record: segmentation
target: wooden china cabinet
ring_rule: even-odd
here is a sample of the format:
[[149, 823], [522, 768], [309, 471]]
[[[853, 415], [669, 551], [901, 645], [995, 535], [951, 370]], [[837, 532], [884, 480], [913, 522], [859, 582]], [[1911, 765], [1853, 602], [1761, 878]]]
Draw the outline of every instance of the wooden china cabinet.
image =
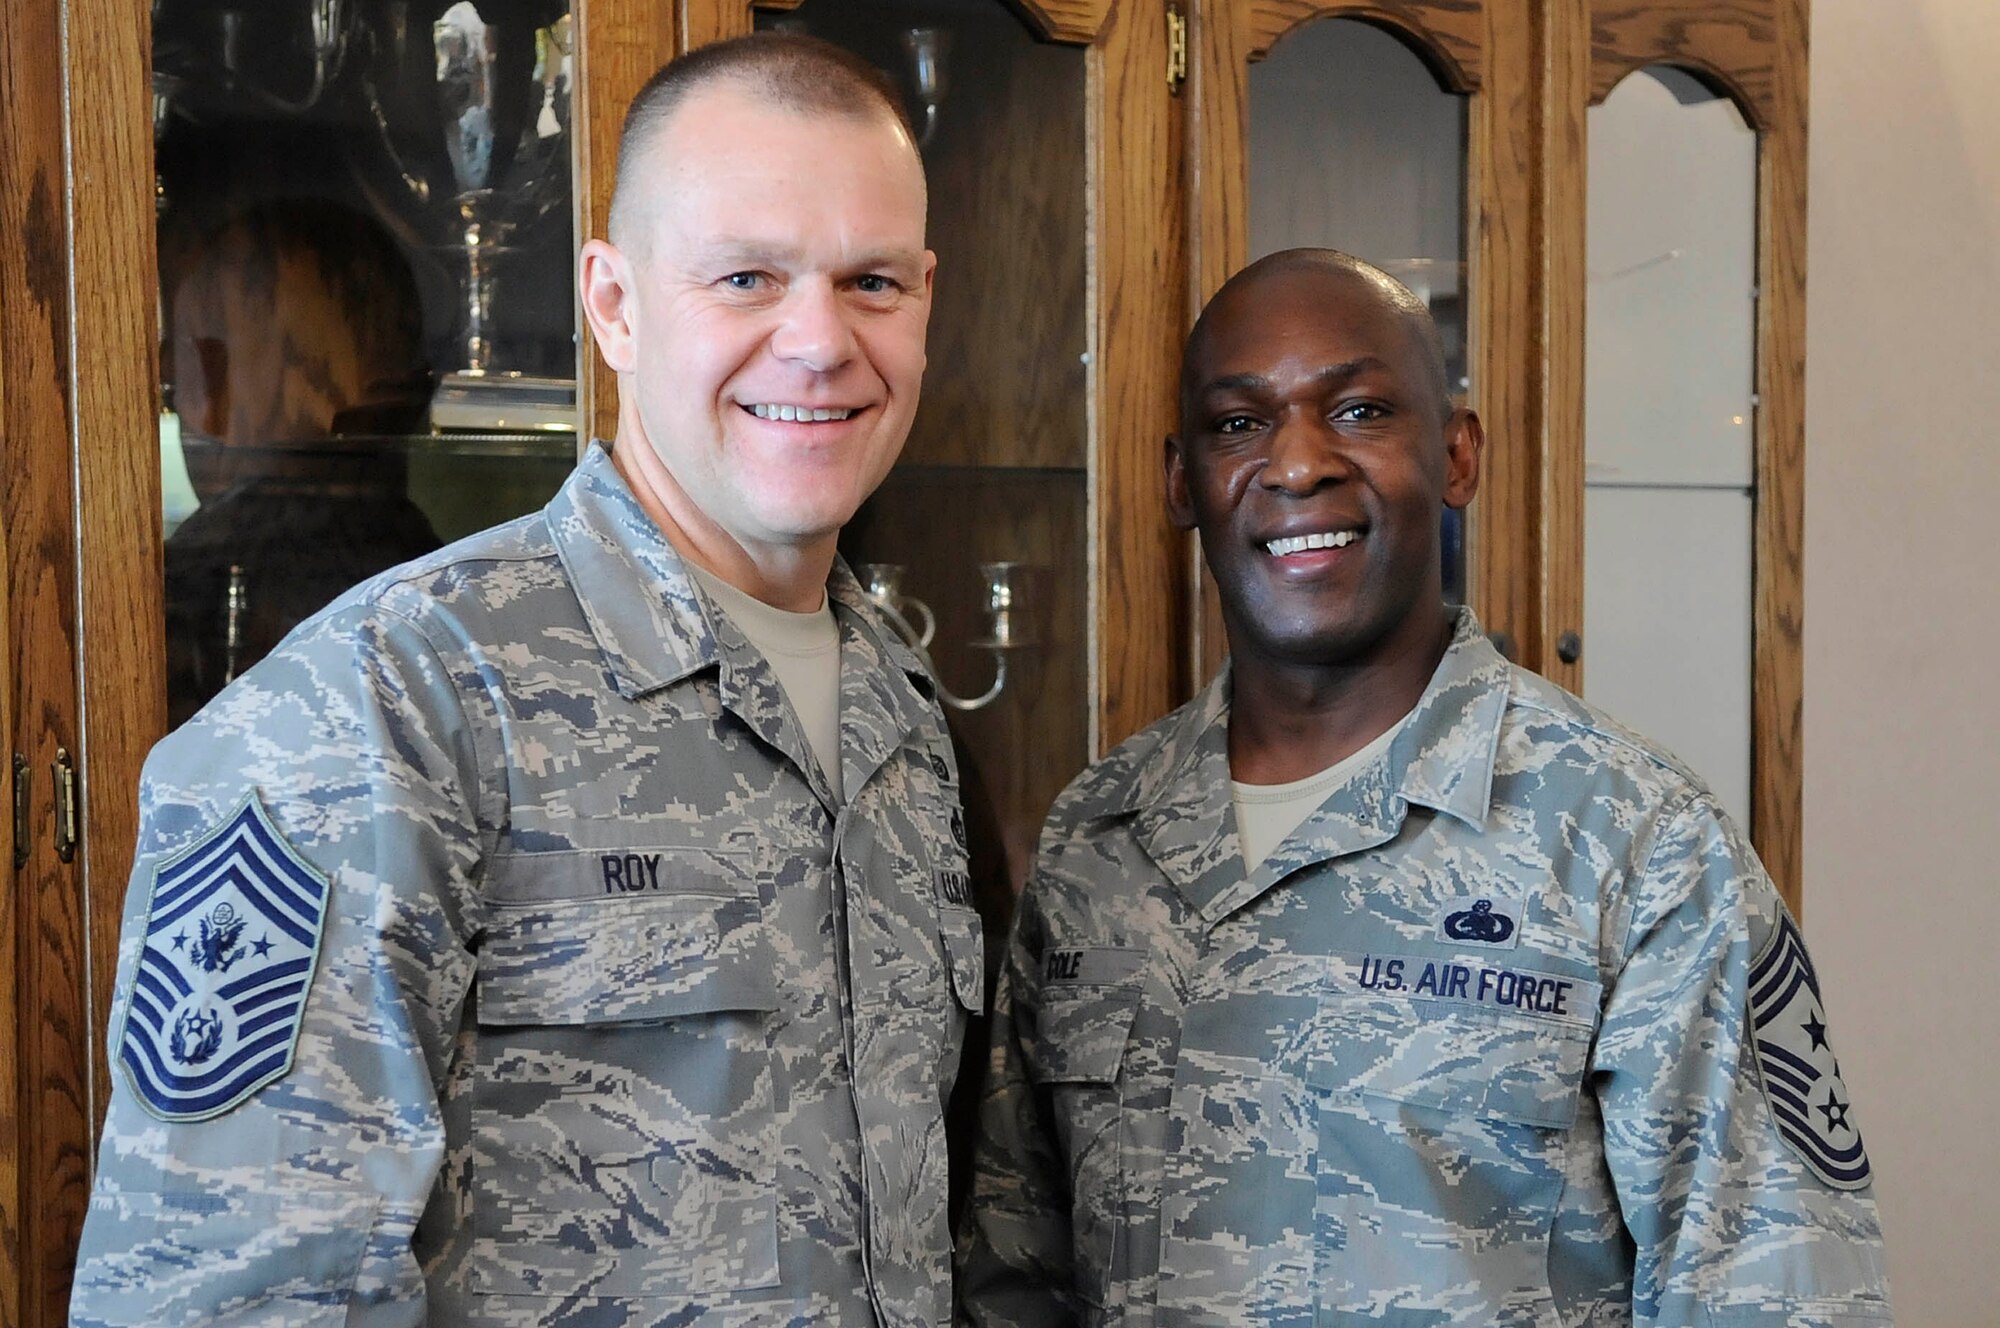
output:
[[543, 501], [590, 436], [611, 431], [616, 388], [591, 354], [568, 289], [577, 237], [603, 233], [623, 105], [675, 51], [758, 28], [798, 27], [859, 51], [904, 90], [928, 169], [939, 272], [924, 400], [901, 464], [843, 537], [843, 551], [922, 636], [954, 710], [981, 905], [997, 931], [1028, 868], [1038, 819], [1073, 771], [1184, 699], [1221, 657], [1221, 635], [1195, 550], [1160, 517], [1160, 441], [1174, 426], [1178, 345], [1204, 298], [1250, 258], [1293, 243], [1336, 244], [1384, 265], [1428, 301], [1444, 329], [1456, 389], [1487, 421], [1486, 476], [1468, 521], [1446, 527], [1452, 587], [1512, 656], [1593, 698], [1659, 708], [1659, 723], [1733, 776], [1716, 779], [1794, 904], [1798, 903], [1806, 0], [512, 0], [11, 0], [0, 15], [0, 723], [6, 737], [0, 843], [12, 884], [0, 900], [0, 1201], [0, 1325], [60, 1323], [110, 1075], [103, 1046], [141, 761], [149, 745], [344, 583]]

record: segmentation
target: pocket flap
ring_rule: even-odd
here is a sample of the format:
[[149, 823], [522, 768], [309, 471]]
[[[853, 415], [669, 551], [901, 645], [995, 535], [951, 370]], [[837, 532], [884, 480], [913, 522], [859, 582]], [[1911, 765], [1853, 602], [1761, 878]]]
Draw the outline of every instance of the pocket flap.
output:
[[778, 1008], [774, 956], [757, 898], [665, 894], [640, 897], [546, 900], [530, 906], [497, 909], [478, 958], [478, 1021], [489, 1026], [580, 1025], [661, 1020], [720, 1011], [771, 1011]]
[[1322, 1006], [1317, 1052], [1306, 1067], [1309, 1086], [1328, 1092], [1377, 1096], [1459, 1114], [1477, 1115], [1550, 1128], [1566, 1128], [1574, 1122], [1590, 1040], [1589, 1031], [1558, 1024], [1507, 1019], [1436, 1009], [1414, 1009], [1353, 1000], [1333, 1000]]
[[1037, 1078], [1044, 1083], [1083, 1082], [1110, 1083], [1116, 1080], [1140, 996], [1137, 987], [1056, 984], [1042, 988], [1036, 1048], [1040, 1064]]

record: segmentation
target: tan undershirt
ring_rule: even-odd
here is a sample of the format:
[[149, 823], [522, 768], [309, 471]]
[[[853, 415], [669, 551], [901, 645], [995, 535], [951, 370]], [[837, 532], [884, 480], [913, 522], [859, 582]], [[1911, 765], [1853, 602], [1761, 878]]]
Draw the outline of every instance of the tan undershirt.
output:
[[1246, 872], [1254, 869], [1337, 790], [1388, 749], [1403, 723], [1399, 721], [1365, 747], [1333, 765], [1297, 781], [1268, 785], [1248, 784], [1231, 780], [1231, 793]]
[[839, 628], [829, 602], [823, 598], [818, 610], [798, 614], [774, 607], [700, 569], [691, 569], [707, 594], [769, 663], [797, 717], [811, 749], [836, 799], [842, 797], [839, 725], [840, 673]]

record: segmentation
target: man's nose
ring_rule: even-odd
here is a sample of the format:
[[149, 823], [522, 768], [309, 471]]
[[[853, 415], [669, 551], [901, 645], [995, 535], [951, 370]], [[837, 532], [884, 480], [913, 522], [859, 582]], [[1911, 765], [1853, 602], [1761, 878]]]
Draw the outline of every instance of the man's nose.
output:
[[1315, 414], [1288, 414], [1280, 418], [1272, 436], [1270, 455], [1260, 474], [1260, 481], [1265, 487], [1283, 492], [1304, 495], [1327, 483], [1343, 480], [1350, 474], [1349, 464], [1341, 449], [1337, 431]]
[[829, 282], [813, 281], [795, 285], [781, 310], [781, 320], [770, 341], [775, 356], [821, 374], [838, 369], [854, 356], [857, 345], [848, 310], [839, 291]]

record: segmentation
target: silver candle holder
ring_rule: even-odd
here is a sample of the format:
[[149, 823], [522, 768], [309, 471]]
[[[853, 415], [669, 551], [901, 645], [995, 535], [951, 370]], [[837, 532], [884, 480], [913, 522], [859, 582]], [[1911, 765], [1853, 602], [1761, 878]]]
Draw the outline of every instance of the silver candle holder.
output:
[[982, 709], [996, 701], [1008, 683], [1010, 657], [1038, 645], [1026, 610], [1033, 565], [1025, 562], [1006, 560], [979, 563], [987, 632], [968, 643], [970, 648], [992, 654], [995, 674], [989, 688], [975, 697], [961, 697], [946, 687], [928, 650], [935, 636], [936, 618], [930, 607], [902, 589], [906, 568], [898, 563], [863, 563], [856, 568], [863, 591], [919, 657], [936, 684], [940, 700], [954, 709], [967, 712]]

